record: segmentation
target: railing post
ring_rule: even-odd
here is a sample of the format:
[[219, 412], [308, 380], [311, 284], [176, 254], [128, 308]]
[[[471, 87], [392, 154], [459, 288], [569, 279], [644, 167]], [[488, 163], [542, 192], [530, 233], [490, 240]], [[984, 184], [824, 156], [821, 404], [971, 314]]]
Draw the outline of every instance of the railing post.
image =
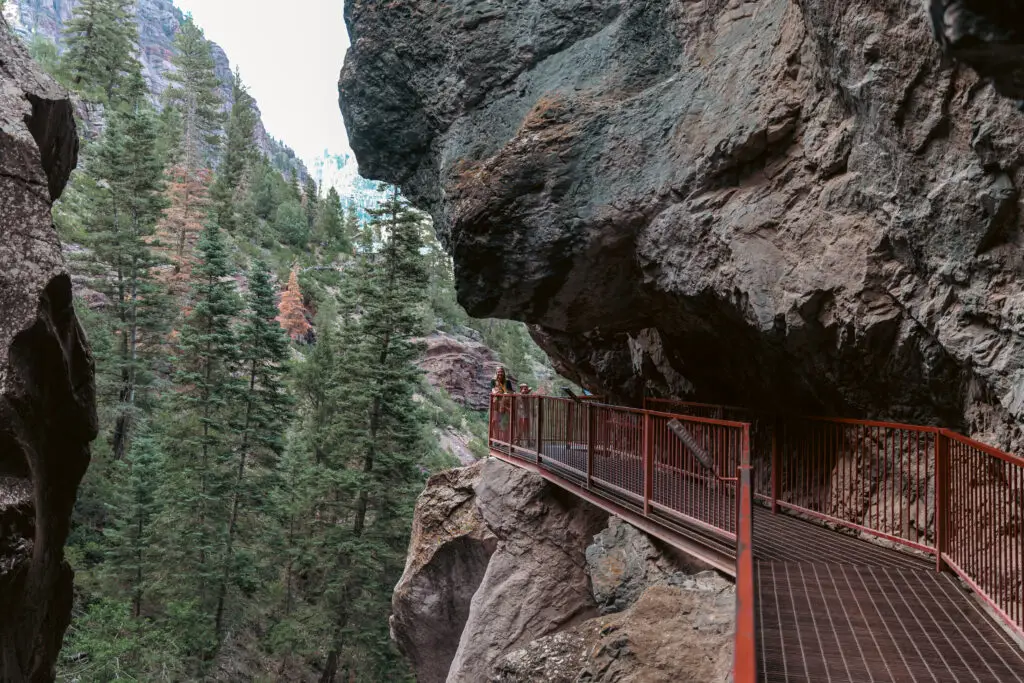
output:
[[645, 413], [643, 417], [643, 433], [642, 437], [643, 449], [643, 469], [644, 515], [650, 515], [650, 505], [653, 494], [653, 472], [654, 468], [653, 457], [653, 446], [652, 419], [649, 413]]
[[514, 455], [513, 451], [514, 451], [516, 440], [515, 438], [517, 410], [518, 396], [513, 394], [510, 398], [510, 403], [509, 416], [510, 420], [509, 433], [509, 451], [510, 455]]
[[780, 419], [776, 417], [773, 422], [771, 452], [771, 484], [772, 514], [778, 514], [778, 501], [780, 493], [781, 471], [781, 461], [778, 442], [781, 423]]
[[736, 585], [736, 614], [733, 677], [734, 683], [756, 683], [758, 679], [757, 634], [756, 629], [756, 607], [757, 593], [753, 541], [753, 490], [750, 448], [750, 429], [748, 424], [743, 427], [740, 460], [737, 470], [736, 531], [737, 550]]
[[543, 410], [544, 398], [540, 397], [537, 402], [537, 433], [536, 456], [536, 461], [538, 465], [542, 463], [543, 440], [544, 418]]
[[592, 405], [586, 406], [587, 420], [587, 462], [586, 466], [587, 486], [588, 490], [592, 488], [593, 471], [594, 451], [595, 413]]
[[494, 395], [490, 395], [488, 423], [488, 452], [493, 448], [494, 432], [494, 417], [495, 413], [494, 408]]
[[567, 420], [565, 436], [566, 434], [566, 453], [567, 455], [573, 442], [574, 430], [574, 402], [570, 401], [567, 405]]
[[949, 551], [949, 531], [950, 492], [949, 477], [950, 472], [949, 441], [944, 429], [936, 429], [935, 501], [936, 566], [936, 570], [940, 572], [944, 569], [943, 554]]

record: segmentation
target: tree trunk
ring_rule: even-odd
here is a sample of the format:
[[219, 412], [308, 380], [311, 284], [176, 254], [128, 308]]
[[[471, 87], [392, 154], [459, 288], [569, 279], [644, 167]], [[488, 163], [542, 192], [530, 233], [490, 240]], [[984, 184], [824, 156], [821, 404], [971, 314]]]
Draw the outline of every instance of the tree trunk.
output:
[[233, 543], [237, 524], [242, 485], [247, 457], [248, 442], [254, 391], [257, 372], [257, 361], [251, 360], [249, 395], [246, 407], [246, 413], [233, 496], [232, 507], [227, 533], [223, 571], [219, 587], [215, 617], [215, 636], [218, 643], [221, 641], [227, 589], [230, 579], [233, 551]]

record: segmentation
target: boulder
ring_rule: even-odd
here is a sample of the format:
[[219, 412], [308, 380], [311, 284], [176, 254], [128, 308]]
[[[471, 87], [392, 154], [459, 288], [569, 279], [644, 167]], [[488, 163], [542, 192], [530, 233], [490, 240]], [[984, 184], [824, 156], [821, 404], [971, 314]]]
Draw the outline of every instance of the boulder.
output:
[[660, 584], [647, 588], [631, 608], [619, 614], [590, 620], [576, 627], [532, 642], [507, 654], [496, 663], [489, 674], [490, 683], [532, 683], [537, 680], [552, 683], [728, 683], [732, 667], [735, 588], [722, 578], [698, 586], [685, 587]]
[[422, 683], [476, 681], [484, 680], [491, 665], [509, 650], [597, 615], [597, 608], [590, 591], [584, 552], [591, 539], [607, 522], [606, 514], [550, 485], [536, 475], [492, 459], [432, 477], [417, 505], [408, 561], [404, 574], [394, 593], [391, 633]]
[[409, 661], [421, 683], [443, 682], [446, 678], [468, 616], [472, 598], [483, 578], [490, 558], [497, 544], [497, 539], [489, 529], [476, 505], [476, 489], [480, 481], [483, 462], [468, 468], [452, 470], [432, 476], [417, 502], [406, 569], [393, 594], [393, 613], [390, 619], [392, 637]]
[[632, 606], [648, 587], [657, 584], [668, 584], [690, 589], [707, 590], [711, 587], [722, 588], [721, 577], [714, 571], [694, 572], [702, 569], [700, 561], [684, 558], [678, 554], [662, 548], [659, 542], [617, 517], [611, 517], [607, 528], [594, 537], [594, 541], [585, 552], [594, 597], [604, 614], [622, 611]]
[[77, 488], [89, 461], [89, 444], [97, 430], [94, 400], [93, 361], [72, 305], [72, 288], [50, 212], [77, 161], [78, 139], [68, 94], [40, 72], [0, 18], [0, 606], [0, 681], [52, 681], [54, 666], [71, 613], [73, 573], [62, 556]]

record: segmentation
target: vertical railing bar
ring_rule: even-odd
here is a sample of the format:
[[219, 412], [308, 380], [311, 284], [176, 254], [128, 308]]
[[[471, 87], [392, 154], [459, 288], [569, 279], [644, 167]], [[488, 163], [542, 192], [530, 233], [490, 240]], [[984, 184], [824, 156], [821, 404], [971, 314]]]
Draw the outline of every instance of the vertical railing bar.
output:
[[653, 492], [653, 472], [654, 464], [653, 462], [652, 421], [650, 413], [644, 413], [642, 424], [643, 473], [643, 490], [644, 512], [645, 516], [650, 516], [650, 505]]
[[543, 449], [544, 433], [544, 404], [546, 399], [542, 397], [537, 401], [537, 433], [536, 456], [536, 461], [539, 466], [543, 463], [543, 457], [542, 453]]
[[950, 461], [949, 446], [949, 439], [941, 429], [935, 430], [936, 456], [935, 478], [936, 494], [935, 502], [936, 516], [935, 532], [936, 536], [936, 571], [942, 572], [943, 568], [943, 555], [948, 549], [948, 520], [950, 500], [949, 493], [949, 465]]

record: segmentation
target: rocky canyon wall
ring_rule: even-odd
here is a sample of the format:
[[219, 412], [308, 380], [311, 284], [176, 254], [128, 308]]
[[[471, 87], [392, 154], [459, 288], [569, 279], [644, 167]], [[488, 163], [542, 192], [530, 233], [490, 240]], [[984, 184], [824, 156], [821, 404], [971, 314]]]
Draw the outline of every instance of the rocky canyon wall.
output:
[[96, 433], [92, 358], [72, 306], [71, 286], [50, 212], [77, 161], [78, 142], [72, 106], [67, 94], [38, 70], [0, 18], [0, 607], [0, 681], [52, 681], [56, 658], [71, 615], [73, 573], [62, 556], [77, 488], [89, 461], [88, 445]]
[[596, 683], [618, 681], [726, 683], [730, 669], [735, 602], [733, 585], [713, 572], [702, 572], [669, 554], [636, 529], [545, 482], [542, 478], [491, 458], [464, 469], [448, 471], [431, 478], [417, 506], [406, 570], [393, 595], [392, 635], [412, 665], [420, 683], [515, 683], [592, 681]]
[[394, 182], [431, 214], [455, 262], [460, 299], [472, 315], [524, 319], [560, 370], [598, 392], [635, 402], [643, 391], [755, 406], [932, 422], [996, 435], [1004, 447], [1018, 448], [1024, 410], [1024, 271], [1020, 189], [1024, 184], [1024, 113], [1020, 112], [1021, 3], [984, 0], [699, 0], [512, 0], [506, 1], [346, 0], [346, 16], [353, 44], [340, 79], [341, 105], [363, 176]]

